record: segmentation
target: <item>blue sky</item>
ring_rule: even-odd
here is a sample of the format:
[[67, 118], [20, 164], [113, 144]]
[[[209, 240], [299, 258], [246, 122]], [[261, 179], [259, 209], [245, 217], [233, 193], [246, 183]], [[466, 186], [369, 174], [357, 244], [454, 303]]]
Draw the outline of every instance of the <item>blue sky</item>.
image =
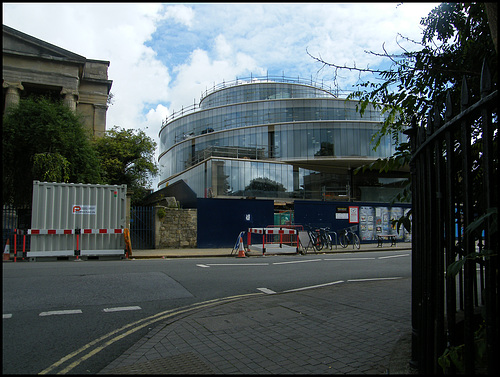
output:
[[[401, 52], [396, 40], [409, 48], [414, 48], [398, 38], [398, 34], [420, 42], [422, 27], [419, 22], [439, 3], [309, 3], [7, 3], [3, 3], [3, 24], [88, 58], [110, 61], [108, 76], [113, 82], [114, 103], [108, 108], [107, 127], [117, 126], [142, 129], [157, 142], [162, 119], [173, 112], [199, 101], [201, 93], [215, 84], [248, 76], [282, 75], [322, 81], [326, 84], [333, 84], [334, 71], [313, 60], [307, 53], [333, 63], [375, 68], [384, 62], [364, 51], [382, 52], [382, 44], [390, 52]], [[341, 72], [337, 79], [340, 89], [347, 91], [359, 80], [358, 73]]]

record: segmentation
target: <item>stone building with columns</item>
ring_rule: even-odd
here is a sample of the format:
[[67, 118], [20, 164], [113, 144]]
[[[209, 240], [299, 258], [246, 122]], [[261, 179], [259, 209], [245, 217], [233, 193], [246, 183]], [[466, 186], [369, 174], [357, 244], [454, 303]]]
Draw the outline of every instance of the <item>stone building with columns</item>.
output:
[[7, 26], [3, 24], [3, 64], [2, 68], [4, 111], [10, 106], [17, 104], [21, 98], [34, 94], [42, 94], [57, 100], [61, 99], [74, 111], [81, 116], [84, 124], [91, 131], [93, 135], [98, 137], [103, 135], [106, 129], [106, 115], [112, 80], [108, 80], [108, 73], [109, 61], [92, 60], [26, 34]]

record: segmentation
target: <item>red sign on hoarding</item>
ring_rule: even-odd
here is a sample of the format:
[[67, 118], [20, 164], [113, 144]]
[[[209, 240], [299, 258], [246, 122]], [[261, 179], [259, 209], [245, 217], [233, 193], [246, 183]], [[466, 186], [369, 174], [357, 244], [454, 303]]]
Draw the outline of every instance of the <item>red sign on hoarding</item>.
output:
[[350, 206], [349, 209], [349, 223], [359, 223], [359, 207], [357, 206]]

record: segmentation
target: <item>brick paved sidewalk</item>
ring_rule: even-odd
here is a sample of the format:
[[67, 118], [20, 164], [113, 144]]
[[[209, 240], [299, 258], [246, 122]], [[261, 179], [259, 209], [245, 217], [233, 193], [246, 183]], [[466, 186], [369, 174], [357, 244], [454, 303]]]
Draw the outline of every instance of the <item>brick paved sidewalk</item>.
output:
[[349, 282], [325, 287], [287, 293], [251, 296], [227, 303], [221, 303], [160, 324], [103, 370], [99, 374], [241, 374], [286, 374], [290, 373], [319, 374], [363, 374], [408, 373], [407, 362], [409, 358], [409, 336], [411, 329], [411, 279]]

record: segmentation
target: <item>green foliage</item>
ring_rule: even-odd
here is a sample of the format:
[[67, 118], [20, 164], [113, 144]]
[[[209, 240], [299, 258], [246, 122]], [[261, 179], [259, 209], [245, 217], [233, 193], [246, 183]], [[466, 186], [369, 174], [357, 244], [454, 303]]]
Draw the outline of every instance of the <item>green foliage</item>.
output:
[[161, 220], [166, 216], [166, 212], [165, 208], [161, 207], [160, 207], [156, 209], [157, 213], [157, 214], [160, 220]]
[[[443, 373], [447, 374], [453, 366], [461, 375], [465, 372], [464, 361], [465, 344], [459, 344], [461, 345], [447, 347], [442, 355], [438, 359], [438, 363], [443, 370]], [[479, 329], [474, 332], [474, 353], [476, 369], [480, 370], [485, 368], [487, 361], [487, 352], [486, 329], [484, 322], [480, 325]]]
[[[76, 183], [100, 183], [99, 166], [97, 156], [91, 145], [89, 133], [85, 129], [78, 117], [66, 106], [61, 102], [54, 102], [42, 97], [21, 99], [19, 105], [9, 109], [3, 117], [2, 138], [3, 196], [3, 203], [11, 203], [15, 205], [31, 204], [33, 180], [41, 175], [50, 178], [61, 178], [61, 180]], [[41, 169], [40, 163], [43, 158], [48, 163], [49, 157], [67, 161], [59, 172]], [[44, 157], [38, 156], [37, 165], [34, 166], [35, 155], [47, 153]]]
[[134, 191], [132, 198], [132, 204], [139, 202], [148, 192], [147, 187], [151, 186], [151, 178], [158, 173], [158, 168], [154, 161], [154, 152], [157, 144], [141, 130], [123, 129], [119, 127], [115, 127], [107, 132], [104, 136], [94, 141], [94, 146], [99, 156], [102, 180], [107, 184], [127, 184], [127, 187]]
[[70, 164], [67, 159], [58, 153], [50, 153], [46, 152], [44, 153], [39, 153], [34, 155], [33, 166], [33, 179], [46, 182], [69, 182], [69, 168]]

